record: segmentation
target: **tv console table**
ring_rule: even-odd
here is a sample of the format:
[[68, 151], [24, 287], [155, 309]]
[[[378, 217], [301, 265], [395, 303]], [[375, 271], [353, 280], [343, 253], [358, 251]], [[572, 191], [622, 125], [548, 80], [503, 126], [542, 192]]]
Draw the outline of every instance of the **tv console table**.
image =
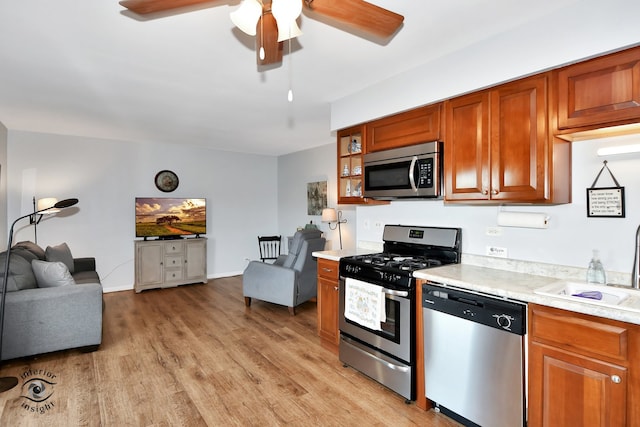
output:
[[206, 238], [186, 238], [188, 239], [165, 240], [135, 240], [135, 281], [134, 288], [136, 293], [149, 289], [174, 287], [185, 284], [200, 283], [207, 283], [207, 275]]

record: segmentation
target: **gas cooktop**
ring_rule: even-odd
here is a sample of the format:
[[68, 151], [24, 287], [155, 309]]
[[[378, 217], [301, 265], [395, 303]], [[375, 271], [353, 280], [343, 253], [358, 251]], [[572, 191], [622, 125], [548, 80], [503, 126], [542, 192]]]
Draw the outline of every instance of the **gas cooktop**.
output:
[[435, 267], [442, 265], [460, 262], [461, 229], [457, 228], [426, 227], [421, 226], [387, 225], [384, 230], [383, 237], [384, 243], [383, 252], [374, 254], [345, 257], [340, 260], [340, 276], [363, 280], [373, 280], [405, 287], [409, 287], [413, 285], [412, 273], [418, 270]]

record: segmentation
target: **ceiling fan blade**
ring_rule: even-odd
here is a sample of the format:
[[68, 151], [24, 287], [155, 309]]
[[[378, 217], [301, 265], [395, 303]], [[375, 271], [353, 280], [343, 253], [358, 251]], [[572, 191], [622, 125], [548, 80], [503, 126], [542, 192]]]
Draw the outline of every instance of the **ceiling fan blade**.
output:
[[394, 34], [402, 24], [404, 17], [391, 11], [366, 2], [362, 0], [303, 0], [305, 8], [315, 13], [340, 22], [348, 27], [354, 28], [380, 37], [387, 38]]
[[[276, 21], [270, 11], [269, 12], [265, 12], [258, 22], [256, 32], [256, 55], [258, 65], [268, 65], [282, 62], [283, 52], [283, 42], [278, 42], [278, 31]], [[260, 59], [259, 55], [261, 45], [264, 49], [265, 55], [264, 59]]]
[[157, 12], [205, 3], [213, 1], [211, 0], [121, 0], [119, 4], [135, 13], [142, 15]]

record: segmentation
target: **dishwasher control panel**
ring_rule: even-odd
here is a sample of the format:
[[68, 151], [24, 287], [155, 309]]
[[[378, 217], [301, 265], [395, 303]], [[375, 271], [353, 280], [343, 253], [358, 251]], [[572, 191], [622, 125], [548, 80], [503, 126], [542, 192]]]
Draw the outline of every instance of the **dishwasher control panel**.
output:
[[447, 287], [440, 284], [429, 283], [423, 285], [422, 305], [424, 309], [435, 310], [474, 322], [515, 334], [522, 335], [526, 334], [526, 304], [520, 302], [492, 297]]

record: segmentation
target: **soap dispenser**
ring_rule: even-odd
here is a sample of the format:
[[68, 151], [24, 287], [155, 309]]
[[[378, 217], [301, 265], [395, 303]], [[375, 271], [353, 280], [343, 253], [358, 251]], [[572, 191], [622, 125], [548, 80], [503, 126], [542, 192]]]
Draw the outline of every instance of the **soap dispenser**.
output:
[[591, 260], [589, 263], [587, 273], [587, 282], [595, 284], [606, 284], [606, 274], [603, 266], [599, 258], [599, 254], [597, 250], [593, 250], [593, 255]]

